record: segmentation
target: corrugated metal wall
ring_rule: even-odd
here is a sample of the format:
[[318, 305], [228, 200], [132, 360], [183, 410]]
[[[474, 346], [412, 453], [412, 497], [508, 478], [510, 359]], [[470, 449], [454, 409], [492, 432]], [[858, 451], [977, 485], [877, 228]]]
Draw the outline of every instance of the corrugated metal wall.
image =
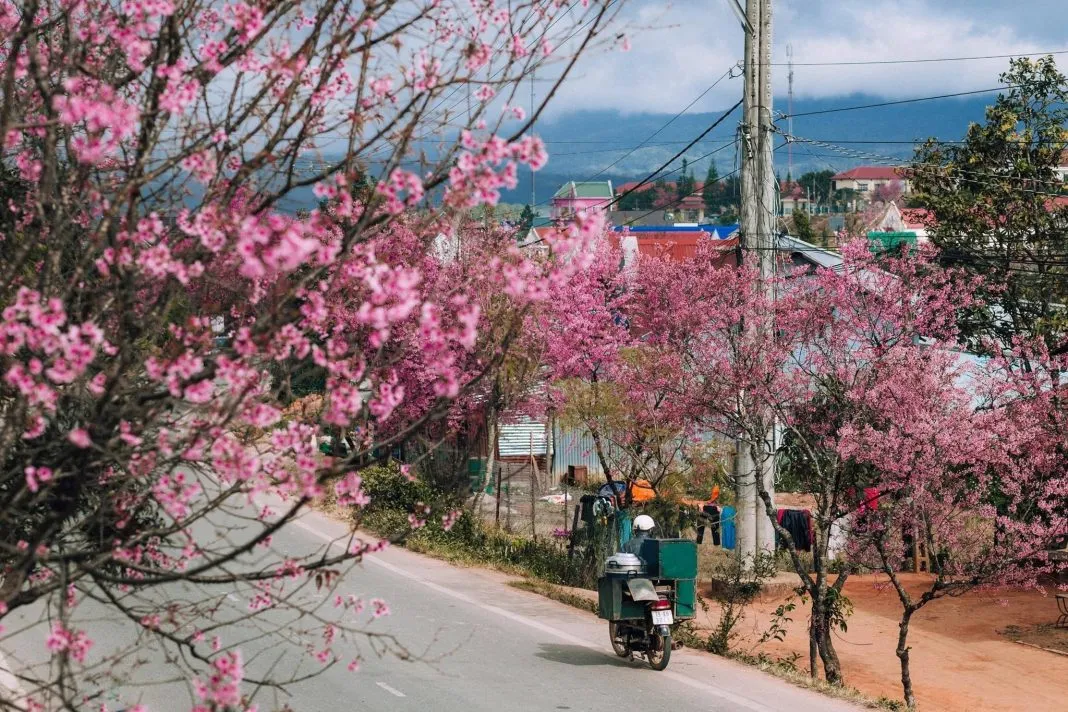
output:
[[531, 453], [536, 457], [545, 457], [547, 450], [547, 430], [546, 423], [527, 419], [523, 419], [512, 423], [503, 423], [499, 426], [498, 447], [498, 453], [501, 458], [530, 456]]
[[[583, 466], [587, 467], [588, 474], [593, 477], [603, 477], [603, 470], [596, 452], [594, 440], [591, 434], [585, 430], [570, 428], [563, 428], [557, 424], [554, 428], [554, 445], [552, 471], [554, 476], [561, 477], [567, 474], [568, 466]], [[609, 458], [612, 462], [613, 449], [611, 444], [605, 444], [609, 451]], [[616, 461], [621, 457], [623, 453], [616, 453]]]
[[[585, 466], [591, 477], [603, 477], [603, 470], [595, 448], [594, 439], [588, 431], [561, 427], [557, 424], [554, 429], [554, 445], [552, 471], [554, 476], [561, 477], [567, 474], [568, 466]], [[606, 445], [610, 465], [617, 466], [626, 459], [626, 453], [607, 442]], [[700, 439], [710, 443], [723, 441], [723, 437], [715, 432], [701, 433]]]

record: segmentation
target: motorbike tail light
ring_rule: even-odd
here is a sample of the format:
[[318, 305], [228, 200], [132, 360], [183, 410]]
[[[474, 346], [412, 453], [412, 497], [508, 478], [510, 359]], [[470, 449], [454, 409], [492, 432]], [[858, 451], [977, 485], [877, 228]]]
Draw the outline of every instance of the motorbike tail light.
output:
[[671, 604], [669, 600], [664, 598], [660, 598], [657, 602], [652, 603], [651, 608], [653, 610], [665, 610], [671, 608]]

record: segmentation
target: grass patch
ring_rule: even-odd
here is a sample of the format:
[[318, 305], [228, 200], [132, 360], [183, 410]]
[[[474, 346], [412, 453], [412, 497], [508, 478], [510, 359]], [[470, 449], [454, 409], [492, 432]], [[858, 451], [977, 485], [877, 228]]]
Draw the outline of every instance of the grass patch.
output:
[[904, 712], [905, 706], [901, 701], [884, 697], [874, 698], [848, 686], [833, 685], [819, 678], [813, 678], [806, 672], [797, 669], [793, 661], [772, 659], [764, 655], [751, 655], [733, 652], [724, 656], [757, 668], [764, 672], [775, 676], [796, 686], [812, 690], [836, 699], [846, 701], [872, 709], [889, 710], [895, 712]]
[[598, 610], [597, 602], [583, 596], [579, 595], [559, 586], [535, 579], [525, 578], [508, 582], [508, 585], [517, 589], [534, 593], [581, 610], [596, 614]]

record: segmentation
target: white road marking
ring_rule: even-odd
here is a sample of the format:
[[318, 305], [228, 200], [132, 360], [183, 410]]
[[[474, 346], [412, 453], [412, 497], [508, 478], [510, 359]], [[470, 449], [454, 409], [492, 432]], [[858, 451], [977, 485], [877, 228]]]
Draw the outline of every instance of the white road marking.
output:
[[384, 682], [379, 681], [375, 684], [396, 697], [403, 698], [407, 696], [403, 693]]
[[[601, 646], [530, 618], [480, 601], [460, 592], [423, 579], [418, 575], [373, 556], [365, 555], [363, 560], [374, 564], [405, 578], [419, 583], [428, 588], [486, 611], [581, 647], [608, 654]], [[661, 677], [667, 677], [676, 682], [728, 701], [753, 712], [772, 712], [774, 710], [754, 700], [743, 697], [709, 684], [698, 681], [674, 671], [664, 671], [657, 674]], [[321, 531], [304, 521], [297, 519], [292, 523], [327, 542], [334, 542], [335, 538]]]

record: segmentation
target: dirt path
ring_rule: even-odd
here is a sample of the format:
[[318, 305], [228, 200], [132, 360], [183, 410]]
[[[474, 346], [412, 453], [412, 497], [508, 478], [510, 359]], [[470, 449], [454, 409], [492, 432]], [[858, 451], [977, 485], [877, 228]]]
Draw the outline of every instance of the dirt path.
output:
[[[921, 709], [968, 712], [1003, 710], [1068, 710], [1068, 658], [1015, 643], [998, 634], [1008, 625], [1029, 626], [1051, 622], [1056, 616], [1053, 598], [1036, 592], [1013, 592], [1005, 594], [981, 593], [935, 601], [915, 616], [909, 633], [912, 650], [912, 677]], [[901, 699], [900, 670], [895, 651], [897, 633], [898, 597], [876, 577], [858, 577], [847, 583], [846, 594], [856, 607], [848, 622], [848, 633], [836, 634], [836, 643], [848, 684], [871, 696]], [[752, 652], [764, 652], [772, 657], [788, 658], [795, 653], [802, 656], [795, 662], [800, 669], [807, 669], [806, 614], [798, 606], [784, 642], [767, 643]], [[768, 625], [781, 598], [759, 600], [746, 614], [739, 648], [751, 647]], [[713, 625], [719, 612], [714, 608], [702, 616], [701, 625]], [[923, 584], [918, 576], [908, 576], [910, 586], [917, 589]]]

